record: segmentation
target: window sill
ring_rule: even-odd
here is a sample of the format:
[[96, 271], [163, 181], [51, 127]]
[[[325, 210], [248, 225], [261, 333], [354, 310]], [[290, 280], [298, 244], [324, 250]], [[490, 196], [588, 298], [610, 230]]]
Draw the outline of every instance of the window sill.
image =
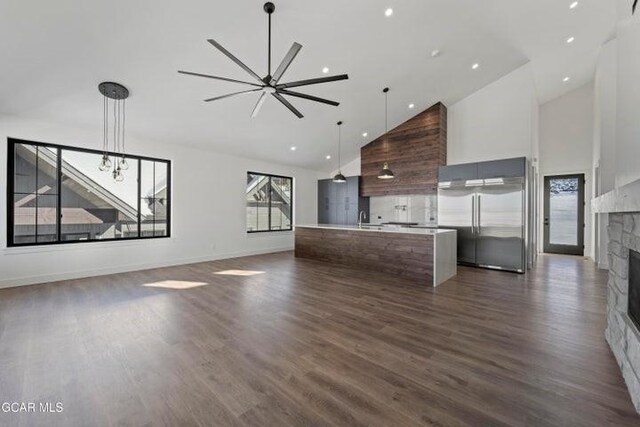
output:
[[157, 238], [135, 239], [119, 241], [109, 240], [111, 241], [83, 241], [80, 243], [65, 243], [49, 244], [26, 246], [3, 247], [1, 251], [2, 255], [24, 255], [41, 253], [81, 250], [97, 250], [104, 249], [134, 247], [142, 245], [157, 244], [166, 244], [170, 242], [173, 237], [159, 237]]
[[257, 237], [262, 236], [267, 237], [265, 236], [282, 235], [286, 235], [293, 234], [293, 230], [268, 230], [270, 231], [264, 230], [266, 231], [248, 231], [246, 232], [247, 236], [252, 237], [252, 236]]

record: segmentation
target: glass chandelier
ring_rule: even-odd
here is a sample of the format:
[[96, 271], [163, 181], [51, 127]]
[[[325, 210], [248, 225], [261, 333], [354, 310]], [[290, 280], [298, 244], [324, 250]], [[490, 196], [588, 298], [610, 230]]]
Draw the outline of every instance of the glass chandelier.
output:
[[[125, 133], [126, 111], [126, 100], [129, 95], [128, 89], [119, 83], [111, 82], [101, 82], [98, 87], [100, 92], [103, 96], [103, 155], [99, 165], [99, 170], [107, 172], [110, 171], [115, 182], [122, 182], [124, 179], [124, 173], [129, 167], [125, 155]], [[113, 130], [111, 139], [113, 147], [113, 151], [109, 152], [110, 132], [109, 116], [111, 115], [110, 108], [110, 103], [112, 104], [113, 126]]]

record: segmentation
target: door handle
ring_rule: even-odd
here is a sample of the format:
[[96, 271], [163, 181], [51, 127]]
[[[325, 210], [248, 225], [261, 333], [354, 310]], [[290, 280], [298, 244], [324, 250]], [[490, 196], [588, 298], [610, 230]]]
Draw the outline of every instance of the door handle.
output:
[[471, 203], [472, 205], [471, 213], [472, 217], [472, 221], [471, 228], [472, 234], [475, 234], [475, 225], [476, 227], [475, 221], [475, 217], [476, 213], [475, 208], [475, 200], [476, 196], [474, 195], [472, 195]]
[[544, 225], [547, 226], [548, 226], [550, 222], [549, 223], [549, 218], [544, 218]]
[[481, 233], [481, 197], [479, 194], [477, 197], [477, 234], [480, 235]]

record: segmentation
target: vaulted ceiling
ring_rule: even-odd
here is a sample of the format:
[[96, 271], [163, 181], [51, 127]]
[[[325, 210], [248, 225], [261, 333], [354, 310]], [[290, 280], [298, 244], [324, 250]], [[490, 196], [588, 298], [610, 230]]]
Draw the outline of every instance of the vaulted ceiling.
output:
[[[127, 104], [127, 130], [137, 137], [205, 148], [321, 170], [336, 168], [336, 122], [343, 119], [343, 159], [355, 158], [361, 145], [384, 133], [384, 100], [381, 89], [389, 85], [389, 125], [396, 125], [439, 100], [449, 106], [527, 62], [531, 62], [540, 101], [545, 102], [592, 80], [599, 47], [615, 33], [616, 3], [608, 0], [584, 0], [573, 10], [569, 0], [331, 0], [320, 1], [278, 0], [273, 20], [273, 56], [276, 65], [295, 41], [304, 46], [282, 81], [324, 76], [321, 69], [328, 66], [330, 74], [349, 73], [350, 80], [307, 87], [304, 92], [342, 102], [338, 108], [294, 98], [289, 99], [306, 117], [299, 120], [273, 99], [269, 99], [256, 119], [249, 118], [258, 94], [207, 103], [203, 99], [243, 89], [236, 84], [179, 75], [178, 68], [246, 80], [245, 72], [205, 41], [212, 37], [260, 74], [266, 74], [267, 15], [262, 10], [263, 1], [163, 0], [34, 0], [5, 2], [0, 6], [0, 112], [87, 128], [102, 129], [102, 103], [96, 85], [105, 79], [124, 83], [132, 92]], [[390, 18], [383, 13], [390, 6], [394, 12]], [[574, 43], [565, 43], [569, 36], [575, 37]], [[441, 53], [435, 57], [430, 54], [436, 49]], [[561, 80], [568, 75], [572, 79], [566, 83]]]

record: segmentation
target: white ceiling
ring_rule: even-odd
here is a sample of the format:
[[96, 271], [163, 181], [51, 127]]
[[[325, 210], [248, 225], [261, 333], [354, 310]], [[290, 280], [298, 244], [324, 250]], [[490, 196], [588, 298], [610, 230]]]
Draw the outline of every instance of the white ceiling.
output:
[[[384, 99], [380, 89], [389, 85], [389, 124], [391, 128], [439, 100], [448, 106], [531, 60], [541, 104], [592, 80], [598, 49], [615, 32], [616, 4], [609, 0], [582, 0], [576, 9], [569, 10], [570, 0], [327, 0], [323, 1], [279, 0], [273, 18], [273, 43], [274, 69], [294, 41], [304, 45], [282, 82], [323, 76], [321, 68], [330, 67], [330, 74], [349, 73], [350, 80], [300, 88], [300, 91], [342, 102], [338, 108], [295, 98], [288, 98], [306, 117], [299, 120], [272, 97], [263, 107], [258, 119], [248, 117], [259, 95], [243, 96], [205, 104], [202, 99], [244, 89], [242, 85], [180, 75], [178, 69], [248, 80], [249, 76], [205, 41], [212, 37], [261, 75], [266, 73], [266, 15], [262, 10], [263, 0], [222, 1], [206, 0], [25, 0], [0, 3], [0, 112], [41, 119], [82, 127], [101, 129], [102, 103], [96, 84], [108, 79], [123, 83], [133, 92], [127, 104], [127, 130], [137, 137], [202, 147], [321, 170], [336, 168], [337, 120], [343, 120], [343, 160], [355, 159], [361, 146], [384, 132]], [[388, 6], [395, 10], [391, 19], [383, 14]], [[436, 48], [442, 53], [434, 59], [429, 53]], [[565, 41], [569, 35], [577, 38], [570, 46]], [[565, 75], [572, 76], [569, 84], [561, 81]], [[474, 62], [480, 63], [479, 70], [470, 70]], [[406, 108], [410, 102], [416, 105], [415, 111]]]

